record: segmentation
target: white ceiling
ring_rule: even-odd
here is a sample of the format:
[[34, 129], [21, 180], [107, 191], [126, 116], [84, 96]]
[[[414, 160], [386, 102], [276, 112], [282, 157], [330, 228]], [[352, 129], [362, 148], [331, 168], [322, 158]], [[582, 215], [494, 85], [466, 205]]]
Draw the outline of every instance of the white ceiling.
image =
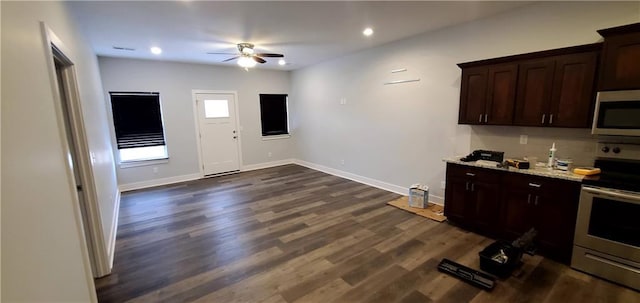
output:
[[[236, 65], [235, 61], [224, 63], [220, 62], [232, 56], [205, 54], [209, 52], [236, 52], [236, 42], [250, 42], [256, 44], [256, 51], [282, 53], [290, 64], [278, 67], [277, 59], [270, 59], [259, 67], [291, 70], [296, 69], [370, 47], [379, 45], [421, 33], [485, 17], [528, 4], [531, 2], [483, 2], [479, 1], [459, 2], [452, 1], [430, 2], [322, 1], [315, 2], [301, 1], [255, 1], [251, 2], [177, 1], [71, 1], [68, 5], [97, 54], [103, 56], [137, 58], [215, 64]], [[164, 52], [159, 56], [151, 54], [149, 50], [150, 46], [160, 46]], [[372, 27], [375, 32], [371, 37], [362, 36], [364, 27]], [[132, 48], [136, 51], [116, 50], [113, 46]]]

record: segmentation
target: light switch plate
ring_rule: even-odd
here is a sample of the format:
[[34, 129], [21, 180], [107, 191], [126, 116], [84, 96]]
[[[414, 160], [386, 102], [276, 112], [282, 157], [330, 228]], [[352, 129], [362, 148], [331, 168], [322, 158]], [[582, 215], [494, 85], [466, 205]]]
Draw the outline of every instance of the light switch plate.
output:
[[527, 144], [528, 140], [528, 135], [520, 135], [520, 144]]

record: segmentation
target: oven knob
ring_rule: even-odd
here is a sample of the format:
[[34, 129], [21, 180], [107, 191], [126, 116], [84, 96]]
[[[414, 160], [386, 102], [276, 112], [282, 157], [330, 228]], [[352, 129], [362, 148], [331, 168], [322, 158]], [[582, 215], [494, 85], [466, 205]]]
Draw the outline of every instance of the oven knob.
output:
[[608, 146], [605, 146], [601, 148], [602, 152], [607, 153], [608, 153], [610, 149], [609, 148]]
[[618, 147], [614, 147], [612, 150], [613, 152], [617, 154], [620, 153], [621, 149]]

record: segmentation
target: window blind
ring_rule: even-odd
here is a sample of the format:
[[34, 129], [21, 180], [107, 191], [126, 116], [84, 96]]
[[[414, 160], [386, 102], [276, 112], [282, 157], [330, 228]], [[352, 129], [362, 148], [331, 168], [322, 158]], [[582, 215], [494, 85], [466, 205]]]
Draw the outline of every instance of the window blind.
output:
[[262, 135], [265, 136], [289, 134], [288, 123], [287, 102], [288, 94], [260, 94], [260, 103], [261, 117]]
[[150, 93], [136, 93], [110, 92], [114, 125], [118, 149], [158, 146], [165, 145], [162, 117], [160, 104], [159, 93], [154, 92]]

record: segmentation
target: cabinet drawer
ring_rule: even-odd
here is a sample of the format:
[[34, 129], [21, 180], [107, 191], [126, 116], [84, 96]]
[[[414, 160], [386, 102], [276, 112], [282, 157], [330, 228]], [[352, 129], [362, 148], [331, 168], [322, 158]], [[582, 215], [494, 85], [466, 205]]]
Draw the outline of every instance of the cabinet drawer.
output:
[[447, 166], [447, 177], [463, 178], [472, 181], [476, 180], [488, 183], [498, 183], [500, 180], [501, 172], [495, 170], [480, 168], [473, 167], [448, 163]]
[[567, 191], [579, 186], [580, 184], [576, 182], [554, 178], [529, 175], [513, 172], [508, 172], [505, 176], [505, 185], [511, 188], [549, 193]]

